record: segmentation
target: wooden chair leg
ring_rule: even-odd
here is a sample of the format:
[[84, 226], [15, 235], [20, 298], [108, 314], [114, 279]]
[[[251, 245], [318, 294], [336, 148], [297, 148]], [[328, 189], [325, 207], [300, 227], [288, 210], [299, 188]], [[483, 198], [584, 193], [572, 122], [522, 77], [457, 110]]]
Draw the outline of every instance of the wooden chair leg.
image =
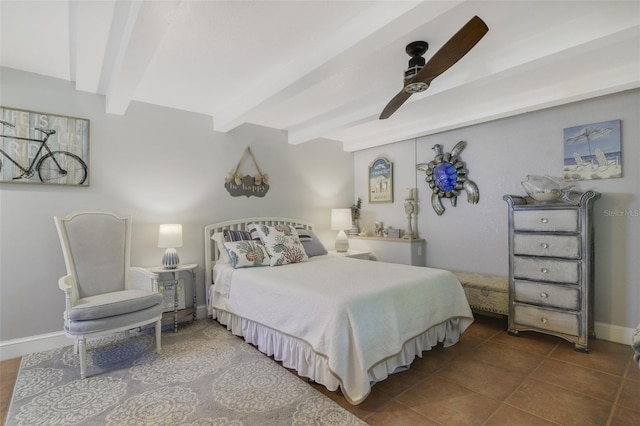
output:
[[80, 362], [80, 371], [81, 379], [85, 379], [86, 375], [86, 341], [84, 336], [82, 336], [76, 339], [78, 346]]
[[156, 350], [159, 355], [161, 352], [161, 320], [157, 320], [155, 326], [156, 348]]

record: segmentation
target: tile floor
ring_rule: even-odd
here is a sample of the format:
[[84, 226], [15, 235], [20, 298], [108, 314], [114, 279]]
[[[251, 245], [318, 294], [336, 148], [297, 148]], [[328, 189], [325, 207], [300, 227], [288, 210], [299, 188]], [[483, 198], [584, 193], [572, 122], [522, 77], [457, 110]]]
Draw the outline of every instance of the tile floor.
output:
[[449, 348], [437, 347], [415, 360], [409, 370], [395, 374], [374, 386], [371, 394], [361, 405], [353, 406], [349, 405], [339, 392], [330, 392], [320, 385], [313, 386], [371, 425], [412, 425], [493, 425], [631, 425], [640, 426], [640, 370], [633, 360], [630, 346], [599, 340], [590, 342], [590, 352], [586, 354], [574, 351], [572, 344], [555, 337], [529, 332], [516, 337], [506, 334], [502, 320], [477, 315], [474, 323], [463, 335], [459, 343]]
[[[599, 340], [592, 341], [590, 354], [575, 352], [572, 345], [562, 339], [535, 333], [521, 333], [521, 337], [512, 337], [505, 332], [502, 320], [490, 317], [476, 316], [476, 321], [463, 335], [459, 343], [449, 348], [437, 347], [415, 360], [410, 369], [375, 385], [370, 396], [359, 406], [349, 405], [339, 392], [330, 392], [320, 385], [313, 386], [371, 425], [465, 425], [581, 425], [640, 425], [640, 369], [634, 364], [630, 346]], [[19, 366], [19, 358], [0, 362], [0, 412], [4, 423]]]

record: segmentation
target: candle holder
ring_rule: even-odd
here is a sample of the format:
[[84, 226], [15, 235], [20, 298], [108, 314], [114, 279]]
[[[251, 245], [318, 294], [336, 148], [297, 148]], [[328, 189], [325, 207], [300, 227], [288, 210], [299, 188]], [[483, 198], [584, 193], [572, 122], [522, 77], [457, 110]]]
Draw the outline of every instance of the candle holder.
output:
[[407, 215], [407, 227], [403, 235], [403, 239], [412, 239], [417, 238], [412, 228], [412, 216], [415, 211], [415, 200], [412, 198], [406, 198], [404, 205], [405, 212]]

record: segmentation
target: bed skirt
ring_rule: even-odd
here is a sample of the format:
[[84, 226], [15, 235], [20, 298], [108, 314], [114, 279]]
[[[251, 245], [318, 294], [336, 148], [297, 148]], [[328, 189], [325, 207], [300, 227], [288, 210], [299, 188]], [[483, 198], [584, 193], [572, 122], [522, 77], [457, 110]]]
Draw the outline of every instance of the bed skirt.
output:
[[[286, 335], [267, 327], [237, 316], [228, 312], [210, 309], [210, 314], [228, 329], [234, 335], [243, 337], [245, 341], [255, 346], [262, 352], [268, 356], [272, 356], [285, 367], [296, 370], [299, 375], [310, 379], [325, 386], [329, 391], [336, 391], [341, 385], [340, 379], [330, 370], [327, 357], [315, 352], [313, 348], [306, 342], [297, 338]], [[368, 370], [368, 376], [370, 384], [384, 380], [392, 373], [406, 370], [416, 357], [422, 357], [422, 352], [429, 350], [441, 342], [447, 347], [458, 342], [460, 334], [460, 321], [457, 317], [433, 327], [422, 334], [406, 342], [399, 353], [378, 363]], [[351, 400], [347, 394], [343, 392], [346, 399], [352, 404], [356, 405], [362, 402], [366, 397], [356, 401]]]

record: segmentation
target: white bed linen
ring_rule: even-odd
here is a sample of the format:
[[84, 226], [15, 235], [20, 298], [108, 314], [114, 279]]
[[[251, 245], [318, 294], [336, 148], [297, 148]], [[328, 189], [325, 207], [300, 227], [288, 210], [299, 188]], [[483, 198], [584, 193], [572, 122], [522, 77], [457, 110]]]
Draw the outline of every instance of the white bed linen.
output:
[[216, 265], [214, 272], [216, 284], [210, 293], [212, 314], [236, 334], [240, 334], [267, 354], [273, 355], [287, 366], [335, 391], [339, 383], [346, 398], [355, 405], [360, 402], [370, 393], [370, 381], [383, 379], [398, 366], [410, 364], [414, 357], [442, 340], [446, 346], [456, 343], [460, 334], [474, 320], [462, 287], [453, 274], [444, 270], [320, 255], [302, 263], [275, 267], [234, 269], [228, 265]]

